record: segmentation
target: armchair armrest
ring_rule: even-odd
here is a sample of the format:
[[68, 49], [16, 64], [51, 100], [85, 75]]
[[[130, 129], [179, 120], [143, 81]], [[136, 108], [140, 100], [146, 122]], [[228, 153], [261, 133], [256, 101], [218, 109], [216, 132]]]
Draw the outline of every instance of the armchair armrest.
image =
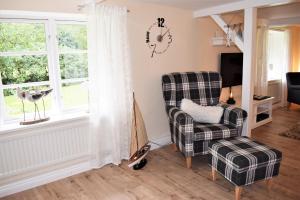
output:
[[247, 112], [244, 110], [240, 108], [232, 106], [230, 106], [226, 104], [222, 104], [220, 105], [224, 108], [224, 112], [222, 117], [221, 122], [222, 123], [226, 124], [231, 125], [238, 129], [238, 134], [241, 135], [243, 123], [247, 117]]
[[193, 125], [193, 118], [188, 114], [183, 111], [179, 108], [175, 106], [167, 106], [167, 108], [166, 108], [169, 118], [171, 119], [180, 125], [184, 125], [191, 124]]
[[288, 89], [299, 90], [300, 90], [300, 85], [290, 85], [289, 84]]
[[167, 112], [173, 127], [172, 127], [174, 136], [180, 138], [179, 140], [173, 140], [186, 157], [189, 157], [194, 155], [194, 149], [193, 145], [194, 139], [194, 121], [192, 117], [177, 107], [173, 106], [167, 106], [166, 109]]

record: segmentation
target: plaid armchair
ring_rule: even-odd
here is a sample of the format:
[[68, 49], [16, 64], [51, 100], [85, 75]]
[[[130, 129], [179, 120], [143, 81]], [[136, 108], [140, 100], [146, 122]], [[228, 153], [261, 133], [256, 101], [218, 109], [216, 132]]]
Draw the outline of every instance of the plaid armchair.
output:
[[[162, 85], [163, 95], [166, 106], [166, 111], [168, 115], [172, 141], [175, 148], [180, 150], [186, 158], [187, 166], [189, 169], [191, 166], [191, 156], [200, 155], [208, 154], [208, 145], [209, 141], [214, 140], [238, 136], [241, 135], [243, 122], [247, 116], [247, 114], [245, 110], [224, 104], [219, 104], [219, 99], [221, 92], [221, 88], [222, 82], [220, 74], [216, 72], [187, 72], [185, 73], [175, 73], [167, 74], [162, 76]], [[194, 102], [203, 106], [212, 106], [219, 105], [224, 108], [224, 112], [219, 124], [212, 124], [195, 122], [191, 116], [181, 110], [180, 109], [180, 105], [183, 98], [191, 99]]]

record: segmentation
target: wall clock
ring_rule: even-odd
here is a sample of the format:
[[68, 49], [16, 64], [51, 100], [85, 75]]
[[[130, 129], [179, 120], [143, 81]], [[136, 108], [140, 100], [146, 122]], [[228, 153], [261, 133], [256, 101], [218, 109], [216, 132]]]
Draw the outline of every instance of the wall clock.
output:
[[170, 30], [165, 23], [165, 19], [163, 18], [158, 18], [156, 22], [151, 25], [146, 33], [146, 43], [151, 50], [151, 57], [155, 56], [153, 55], [156, 54], [162, 54], [165, 52], [166, 52], [173, 40], [171, 35]]

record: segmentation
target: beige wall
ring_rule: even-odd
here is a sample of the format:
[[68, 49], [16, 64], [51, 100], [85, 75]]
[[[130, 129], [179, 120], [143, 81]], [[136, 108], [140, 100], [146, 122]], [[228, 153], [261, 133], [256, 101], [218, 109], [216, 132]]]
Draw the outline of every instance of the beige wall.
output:
[[284, 18], [284, 19], [288, 18], [299, 17], [300, 15], [299, 8], [300, 10], [300, 3], [291, 3], [293, 4], [281, 5], [271, 7], [261, 8], [258, 9], [258, 18], [270, 19], [280, 19]]
[[[229, 47], [223, 46], [212, 46], [212, 38], [215, 34], [216, 31], [218, 31], [218, 35], [224, 34], [218, 25], [209, 17], [205, 17], [197, 19], [198, 36], [197, 37], [198, 47], [199, 47], [197, 59], [198, 65], [200, 70], [207, 71], [219, 71], [220, 61], [220, 54], [222, 53], [241, 52], [235, 45]], [[234, 17], [232, 15], [223, 16], [224, 21], [231, 21], [232, 18], [236, 24], [243, 19], [238, 15]], [[234, 96], [237, 97], [237, 100], [241, 98], [241, 86], [236, 86], [232, 88]], [[221, 101], [226, 101], [229, 96], [229, 92], [228, 88], [223, 88], [221, 95]]]
[[294, 72], [300, 72], [300, 26], [290, 26], [292, 27], [288, 27], [288, 28], [290, 32], [290, 54], [291, 60], [290, 58], [291, 71]]
[[[169, 129], [167, 117], [164, 106], [161, 87], [161, 77], [163, 74], [177, 71], [193, 71], [197, 70], [197, 43], [194, 41], [197, 41], [197, 26], [196, 21], [192, 17], [192, 12], [187, 11], [170, 7], [159, 6], [151, 4], [135, 3], [127, 3], [128, 8], [130, 9], [129, 18], [129, 32], [131, 48], [133, 69], [134, 88], [142, 111], [146, 126], [150, 139], [158, 139], [164, 137], [169, 137]], [[150, 57], [151, 53], [145, 42], [145, 35], [150, 25], [154, 23], [158, 17], [164, 17], [173, 37], [173, 42], [167, 52], [161, 55], [156, 55], [152, 58]]]
[[[128, 18], [129, 28], [129, 35], [131, 50], [134, 89], [144, 118], [150, 139], [156, 140], [161, 138], [170, 136], [167, 117], [164, 106], [161, 87], [161, 76], [166, 73], [178, 71], [193, 71], [198, 70], [197, 65], [198, 54], [197, 51], [197, 41], [199, 37], [197, 33], [197, 21], [192, 18], [192, 12], [185, 10], [178, 9], [170, 7], [159, 6], [151, 4], [134, 3], [130, 1], [118, 0], [107, 1], [108, 3], [120, 5], [126, 5], [130, 11]], [[75, 0], [63, 0], [65, 1], [53, 0], [42, 1], [36, 0], [12, 0], [6, 1], [0, 0], [0, 9], [21, 10], [49, 11], [54, 12], [78, 12], [76, 6], [79, 1]], [[173, 42], [167, 52], [161, 55], [156, 55], [151, 59], [151, 52], [145, 42], [145, 35], [150, 25], [154, 23], [158, 17], [164, 17], [173, 37]]]
[[207, 70], [218, 71], [219, 69], [219, 63], [220, 53], [239, 52], [239, 50], [234, 44], [230, 47], [222, 46], [213, 46], [212, 43], [212, 38], [217, 30], [218, 34], [223, 34], [223, 32], [215, 22], [209, 17], [203, 17], [205, 18], [201, 18], [197, 19], [197, 25], [199, 36], [198, 34], [198, 39], [199, 53], [198, 58], [199, 62], [199, 66], [201, 70]]

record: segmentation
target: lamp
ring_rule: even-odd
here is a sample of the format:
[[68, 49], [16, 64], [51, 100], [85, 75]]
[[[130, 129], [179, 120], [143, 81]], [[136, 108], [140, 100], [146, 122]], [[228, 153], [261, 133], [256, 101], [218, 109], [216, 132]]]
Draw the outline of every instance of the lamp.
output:
[[227, 105], [228, 104], [232, 105], [236, 103], [236, 102], [233, 97], [232, 89], [230, 86], [230, 95], [227, 101]]

